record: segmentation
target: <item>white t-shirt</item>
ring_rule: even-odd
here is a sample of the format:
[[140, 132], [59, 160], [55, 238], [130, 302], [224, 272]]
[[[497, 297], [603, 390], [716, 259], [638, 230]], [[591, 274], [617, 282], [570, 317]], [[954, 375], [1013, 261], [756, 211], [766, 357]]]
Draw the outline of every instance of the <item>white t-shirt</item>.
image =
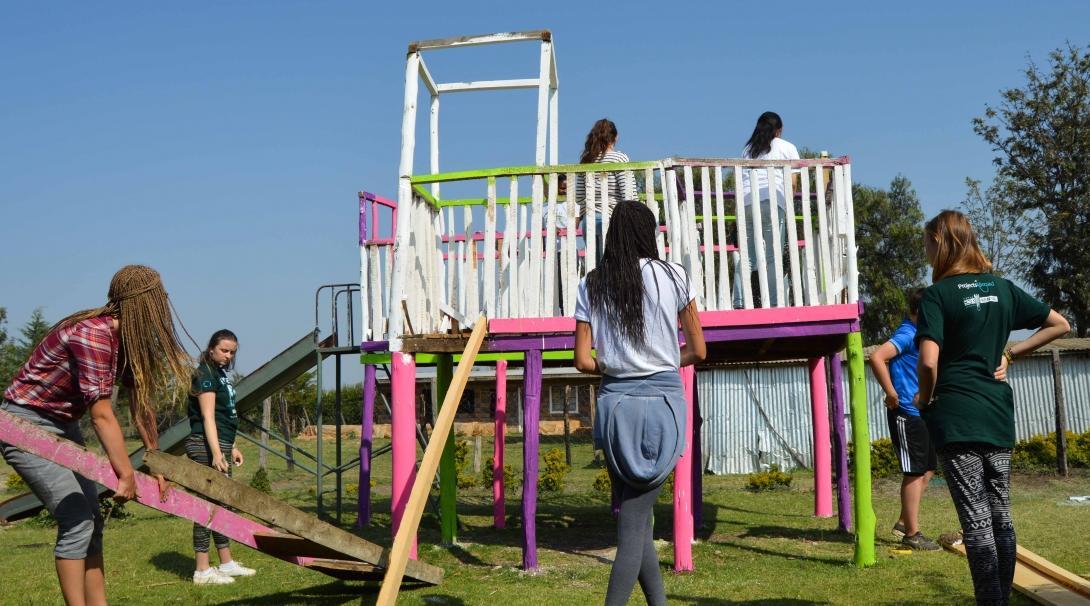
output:
[[590, 323], [599, 366], [604, 374], [619, 378], [644, 376], [663, 371], [678, 371], [680, 364], [680, 351], [678, 339], [678, 315], [696, 296], [691, 281], [682, 266], [676, 263], [654, 262], [649, 259], [642, 259], [641, 266], [645, 290], [644, 305], [645, 339], [643, 347], [634, 346], [609, 324], [607, 318], [591, 313], [585, 277], [580, 281], [575, 312], [575, 320]]
[[[797, 160], [801, 158], [795, 145], [778, 137], [772, 140], [769, 151], [757, 157], [756, 160]], [[766, 169], [757, 169], [757, 184], [760, 201], [770, 200], [769, 188]], [[782, 207], [786, 205], [782, 171], [776, 171], [777, 203]], [[751, 205], [751, 188], [749, 174], [749, 170], [743, 170], [742, 185], [742, 191], [745, 196], [744, 200], [746, 205]], [[743, 158], [746, 156], [743, 149]]]

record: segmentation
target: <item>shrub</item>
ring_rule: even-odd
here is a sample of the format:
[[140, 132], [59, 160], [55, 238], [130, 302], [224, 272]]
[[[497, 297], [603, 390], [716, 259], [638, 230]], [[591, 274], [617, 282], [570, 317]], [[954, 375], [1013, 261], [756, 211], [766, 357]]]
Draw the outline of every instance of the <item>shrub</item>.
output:
[[468, 488], [477, 484], [469, 470], [469, 465], [470, 447], [468, 441], [464, 440], [457, 440], [455, 443], [455, 460], [457, 488]]
[[596, 476], [593, 484], [593, 488], [596, 492], [603, 493], [607, 495], [610, 495], [612, 491], [612, 484], [607, 470], [602, 468]]
[[259, 491], [267, 494], [271, 494], [271, 484], [266, 469], [260, 466], [251, 479], [249, 485], [253, 488]]
[[102, 499], [99, 501], [100, 513], [105, 521], [114, 520], [126, 520], [135, 516], [126, 507], [127, 503], [118, 503], [111, 499]]
[[[871, 457], [870, 461], [872, 478], [882, 478], [892, 476], [900, 473], [900, 466], [890, 438], [881, 438], [870, 443]], [[849, 467], [854, 470], [854, 441], [848, 447]]]
[[[516, 473], [511, 465], [504, 465], [504, 486], [505, 492], [510, 491], [516, 491], [520, 489], [522, 484], [522, 479], [520, 475]], [[481, 471], [481, 486], [487, 490], [491, 490], [493, 484], [494, 474], [493, 476], [494, 457], [489, 457]]]
[[570, 472], [571, 468], [566, 462], [564, 452], [558, 448], [554, 448], [545, 453], [544, 458], [544, 471], [540, 478], [539, 487], [544, 492], [558, 492], [563, 490], [565, 476]]
[[1076, 436], [1072, 439], [1068, 439], [1068, 453], [1069, 463], [1075, 467], [1090, 467], [1090, 430]]
[[789, 487], [792, 481], [792, 476], [781, 471], [778, 465], [772, 465], [768, 470], [749, 474], [747, 477], [747, 489], [754, 491], [763, 491]]
[[358, 496], [359, 492], [359, 488], [358, 484], [352, 483], [346, 483], [344, 489], [346, 496]]
[[27, 524], [43, 528], [49, 528], [56, 527], [57, 523], [54, 517], [49, 512], [46, 508], [42, 508], [35, 517], [29, 519]]
[[20, 492], [24, 492], [29, 489], [24, 479], [16, 472], [10, 472], [6, 478], [5, 485], [7, 490]]
[[[1056, 468], [1058, 452], [1056, 445], [1056, 432], [1051, 432], [1046, 434], [1039, 434], [1017, 442], [1013, 450], [1011, 460], [1012, 468], [1021, 470], [1040, 471], [1050, 470]], [[1090, 438], [1087, 434], [1079, 435], [1069, 431], [1065, 433], [1068, 446], [1068, 461], [1074, 466], [1085, 466], [1084, 444], [1090, 443]]]
[[662, 489], [657, 499], [659, 502], [668, 503], [673, 501], [674, 485], [675, 473], [671, 472], [664, 481]]

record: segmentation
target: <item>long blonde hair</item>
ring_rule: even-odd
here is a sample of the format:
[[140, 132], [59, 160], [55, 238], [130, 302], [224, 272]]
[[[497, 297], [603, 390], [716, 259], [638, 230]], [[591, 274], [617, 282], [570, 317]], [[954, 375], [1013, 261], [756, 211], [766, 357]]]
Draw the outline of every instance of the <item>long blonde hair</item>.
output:
[[992, 265], [978, 245], [977, 239], [969, 220], [963, 213], [953, 210], [944, 210], [925, 224], [925, 237], [933, 248], [934, 254], [929, 256], [933, 271], [932, 278], [934, 283], [948, 276], [969, 273], [984, 273], [992, 271]]
[[110, 282], [107, 305], [74, 313], [57, 323], [53, 330], [91, 318], [107, 316], [118, 320], [120, 343], [120, 368], [116, 383], [127, 371], [132, 373], [134, 385], [133, 400], [139, 419], [153, 418], [158, 407], [153, 399], [167, 390], [187, 389], [192, 375], [192, 360], [180, 344], [167, 294], [157, 271], [144, 265], [128, 265], [117, 271]]

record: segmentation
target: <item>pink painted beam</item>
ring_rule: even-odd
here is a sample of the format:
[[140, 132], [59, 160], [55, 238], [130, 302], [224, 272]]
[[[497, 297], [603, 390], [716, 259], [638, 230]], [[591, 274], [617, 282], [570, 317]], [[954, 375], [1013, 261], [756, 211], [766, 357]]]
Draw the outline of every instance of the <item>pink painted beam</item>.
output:
[[861, 312], [857, 304], [837, 304], [813, 306], [707, 311], [699, 313], [701, 324], [704, 328], [737, 326], [776, 325], [810, 322], [820, 322], [840, 320], [857, 320]]
[[506, 421], [507, 388], [506, 374], [508, 361], [499, 359], [496, 363], [496, 402], [494, 423], [493, 488], [494, 510], [494, 527], [498, 529], [505, 529], [504, 462]]
[[[45, 431], [4, 411], [0, 411], [0, 440], [27, 452], [56, 463], [114, 491], [119, 480], [107, 458], [73, 442]], [[139, 471], [135, 473], [137, 496], [136, 501], [148, 507], [201, 524], [243, 545], [258, 550], [255, 534], [275, 532], [267, 527], [184, 491], [173, 488], [168, 489], [166, 500], [161, 501], [156, 479]], [[304, 567], [313, 558], [290, 557], [281, 559]]]
[[828, 392], [824, 358], [819, 357], [808, 360], [812, 410], [813, 440], [813, 457], [815, 492], [815, 517], [829, 517], [833, 515], [832, 504], [831, 449], [828, 403]]
[[[404, 514], [415, 478], [416, 464], [416, 414], [415, 399], [416, 367], [413, 355], [394, 351], [391, 356], [392, 366], [392, 383], [391, 388], [392, 410], [391, 428], [392, 460], [392, 481], [391, 492], [392, 536], [396, 535]], [[410, 551], [410, 559], [417, 559], [417, 546], [415, 536]]]
[[489, 334], [524, 334], [547, 333], [569, 333], [575, 331], [575, 318], [561, 316], [559, 317], [517, 318], [497, 318], [489, 320]]
[[674, 572], [693, 571], [692, 546], [694, 535], [694, 522], [692, 506], [693, 440], [693, 425], [694, 403], [696, 385], [695, 370], [693, 366], [687, 366], [679, 369], [685, 394], [687, 407], [685, 434], [686, 444], [682, 455], [676, 465], [674, 473], [674, 514], [673, 519], [674, 541]]

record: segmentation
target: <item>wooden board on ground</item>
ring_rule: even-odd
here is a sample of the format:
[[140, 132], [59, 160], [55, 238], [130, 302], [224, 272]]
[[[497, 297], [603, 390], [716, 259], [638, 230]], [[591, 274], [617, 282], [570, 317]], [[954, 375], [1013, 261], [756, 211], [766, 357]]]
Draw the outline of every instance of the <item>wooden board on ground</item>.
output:
[[281, 533], [273, 531], [269, 532], [254, 533], [254, 537], [258, 547], [263, 552], [280, 558], [291, 557], [306, 557], [310, 558], [343, 560], [344, 554], [325, 546], [291, 534]]
[[[337, 555], [337, 559], [354, 559], [385, 568], [388, 554], [382, 547], [320, 520], [315, 516], [302, 511], [259, 491], [227, 477], [209, 467], [178, 457], [160, 452], [150, 452], [145, 455], [145, 462], [151, 470], [188, 489], [258, 518], [298, 536], [325, 547]], [[417, 561], [411, 561], [405, 571], [407, 576], [426, 583], [439, 584], [443, 576], [443, 569]]]
[[335, 559], [322, 559], [318, 558], [304, 564], [305, 568], [321, 572], [329, 576], [343, 580], [364, 580], [381, 581], [384, 575], [384, 569], [362, 562], [352, 562]]
[[[1015, 569], [1014, 588], [1036, 602], [1048, 606], [1090, 606], [1090, 598], [1080, 594], [1059, 581], [1054, 575], [1061, 571], [1069, 576], [1070, 573], [1019, 546], [1018, 551], [1018, 562]], [[964, 544], [942, 546], [950, 551], [966, 556]], [[1027, 564], [1027, 561], [1034, 561], [1035, 565]], [[1039, 564], [1043, 568], [1036, 568]]]
[[433, 426], [433, 430], [415, 478], [391, 551], [387, 569], [377, 601], [378, 606], [393, 606], [396, 601], [403, 575], [409, 573], [406, 564], [411, 566], [414, 562], [408, 559], [410, 547], [417, 531], [424, 506], [424, 502], [428, 496], [439, 464], [439, 460], [452, 427], [456, 412], [475, 360], [487, 333], [487, 319], [483, 314], [478, 317], [455, 372], [451, 380], [442, 404]]

